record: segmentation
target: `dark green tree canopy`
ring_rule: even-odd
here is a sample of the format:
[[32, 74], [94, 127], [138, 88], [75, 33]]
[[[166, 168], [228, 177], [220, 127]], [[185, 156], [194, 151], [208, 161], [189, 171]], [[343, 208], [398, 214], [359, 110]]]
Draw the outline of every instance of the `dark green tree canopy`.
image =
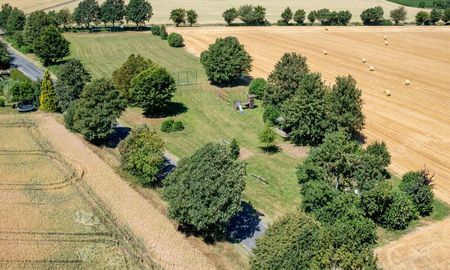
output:
[[71, 103], [80, 97], [81, 92], [86, 84], [91, 81], [91, 76], [79, 59], [71, 59], [61, 65], [57, 73], [56, 93], [58, 98], [59, 108], [60, 106], [61, 111], [66, 111]]
[[187, 21], [189, 24], [191, 26], [197, 23], [198, 15], [196, 11], [192, 9], [190, 9], [186, 11], [186, 15]]
[[115, 22], [120, 21], [124, 18], [126, 9], [125, 10], [125, 5], [124, 0], [107, 0], [101, 5], [100, 10], [101, 20], [106, 23], [111, 22], [114, 27]]
[[206, 71], [207, 76], [213, 83], [221, 85], [230, 83], [239, 79], [244, 75], [251, 71], [251, 65], [252, 59], [249, 54], [245, 51], [244, 46], [240, 44], [236, 37], [227, 37], [225, 38], [218, 38], [215, 42], [209, 46], [208, 50], [202, 52], [200, 60]]
[[247, 92], [251, 95], [254, 95], [256, 98], [261, 99], [263, 98], [266, 86], [267, 86], [267, 81], [263, 78], [256, 78], [252, 80], [249, 86], [249, 92]]
[[8, 18], [10, 14], [13, 9], [13, 7], [7, 3], [3, 4], [2, 4], [0, 12], [0, 26], [1, 28], [5, 28]]
[[249, 5], [244, 5], [240, 7], [238, 11], [239, 17], [246, 25], [262, 25], [266, 24], [266, 9], [263, 7], [259, 5], [254, 7], [255, 6]]
[[5, 28], [6, 33], [9, 34], [16, 32], [14, 31], [19, 31], [23, 30], [26, 21], [26, 17], [23, 11], [22, 11], [15, 7], [15, 8], [12, 9], [7, 18], [6, 24], [4, 28]]
[[172, 32], [174, 33], [170, 33], [168, 37], [168, 44], [172, 47], [182, 47], [184, 46], [184, 42], [183, 38], [180, 34], [176, 33]]
[[136, 129], [133, 129], [130, 135], [119, 145], [119, 149], [122, 159], [122, 167], [131, 174], [137, 177], [137, 181], [142, 185], [155, 185], [159, 182], [159, 178], [164, 162], [164, 143], [160, 136], [151, 128], [145, 125]]
[[95, 143], [99, 143], [115, 132], [114, 128], [117, 123], [117, 119], [125, 109], [126, 105], [125, 101], [121, 96], [119, 91], [115, 89], [114, 85], [109, 81], [105, 79], [98, 79], [87, 85], [83, 90], [79, 99], [70, 106], [68, 112], [65, 116], [66, 125], [72, 130], [82, 134], [86, 140]]
[[305, 10], [301, 9], [300, 9], [296, 11], [293, 18], [296, 23], [300, 25], [304, 24], [305, 18], [306, 18], [306, 14]]
[[245, 163], [238, 161], [225, 144], [210, 143], [195, 152], [192, 156], [181, 161], [178, 166], [168, 177], [164, 182], [165, 188], [163, 192], [165, 198], [169, 204], [169, 216], [183, 225], [192, 227], [196, 230], [204, 233], [211, 234], [221, 233], [231, 218], [241, 210], [241, 205], [242, 193], [245, 187], [244, 177], [246, 173]]
[[423, 10], [417, 13], [415, 17], [416, 23], [418, 25], [428, 25], [430, 22], [430, 15], [427, 11], [423, 11]]
[[236, 8], [231, 8], [224, 11], [223, 15], [222, 15], [224, 19], [227, 23], [229, 25], [239, 17], [239, 14]]
[[57, 22], [59, 26], [63, 26], [63, 28], [66, 28], [66, 26], [72, 24], [73, 20], [72, 14], [69, 9], [65, 8], [66, 9], [61, 9], [57, 14]]
[[383, 19], [384, 12], [383, 8], [380, 6], [376, 6], [378, 7], [369, 8], [365, 10], [361, 13], [360, 17], [364, 24], [365, 25], [379, 25], [383, 22], [384, 18]]
[[24, 29], [23, 35], [25, 43], [29, 45], [34, 49], [34, 42], [38, 40], [39, 40], [40, 37], [45, 28], [53, 24], [50, 20], [49, 16], [43, 11], [35, 11], [28, 16], [26, 22]]
[[284, 101], [293, 96], [295, 92], [299, 87], [301, 81], [306, 74], [309, 73], [309, 68], [306, 61], [307, 61], [306, 57], [296, 53], [285, 53], [275, 66], [274, 69], [268, 78], [268, 83], [264, 97], [264, 104], [269, 105], [280, 106]]
[[176, 25], [177, 28], [180, 24], [185, 24], [186, 22], [186, 10], [182, 8], [176, 8], [178, 9], [173, 9], [170, 14], [170, 18]]
[[414, 204], [410, 197], [402, 191], [396, 191], [392, 193], [392, 202], [386, 210], [381, 219], [382, 224], [383, 226], [391, 229], [398, 230], [406, 229], [412, 220], [416, 219], [418, 216], [418, 214]]
[[291, 20], [292, 20], [294, 15], [291, 9], [289, 8], [291, 7], [288, 7], [282, 12], [281, 17], [283, 22], [287, 25], [288, 25]]
[[97, 0], [82, 0], [74, 10], [73, 16], [75, 21], [79, 24], [85, 24], [88, 28], [92, 22], [99, 18], [100, 8], [98, 4]]
[[148, 69], [154, 65], [152, 61], [141, 56], [137, 55], [131, 54], [121, 67], [114, 71], [112, 75], [112, 80], [117, 89], [121, 92], [124, 97], [131, 101], [131, 93], [130, 95], [131, 87], [131, 82], [133, 78], [143, 71]]
[[126, 9], [126, 19], [135, 23], [137, 28], [139, 28], [139, 25], [143, 24], [151, 18], [153, 14], [153, 10], [151, 4], [145, 0], [130, 0]]
[[11, 56], [8, 51], [6, 43], [2, 41], [0, 41], [0, 68], [5, 69], [9, 68], [10, 66]]
[[305, 75], [301, 81], [300, 85], [294, 96], [286, 101], [283, 106], [281, 115], [285, 118], [282, 124], [283, 130], [287, 131], [289, 135], [289, 139], [294, 143], [300, 145], [310, 145], [314, 146], [320, 144], [322, 141], [329, 128], [329, 123], [327, 119], [326, 96], [326, 88], [322, 82], [320, 74], [316, 73], [311, 73]]
[[164, 114], [164, 110], [168, 107], [170, 101], [176, 89], [175, 81], [171, 74], [164, 68], [155, 65], [140, 73], [134, 78], [132, 79], [131, 88], [131, 96], [134, 103], [143, 108], [145, 115], [159, 116]]
[[434, 196], [432, 190], [432, 177], [427, 170], [423, 170], [421, 171], [415, 171], [409, 172], [403, 175], [402, 180], [400, 184], [400, 189], [411, 197], [412, 201], [420, 215], [425, 216], [429, 215], [433, 210], [433, 202]]
[[45, 28], [41, 35], [34, 44], [36, 54], [41, 58], [46, 66], [50, 64], [54, 63], [60, 60], [69, 55], [70, 52], [69, 47], [69, 43], [63, 36], [60, 32], [59, 29], [54, 26], [50, 26]]

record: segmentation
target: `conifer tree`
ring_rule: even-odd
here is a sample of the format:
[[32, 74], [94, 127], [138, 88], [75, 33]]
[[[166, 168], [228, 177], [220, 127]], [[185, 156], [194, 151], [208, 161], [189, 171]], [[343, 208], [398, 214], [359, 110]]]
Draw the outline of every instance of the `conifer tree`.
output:
[[58, 107], [57, 103], [57, 99], [55, 89], [49, 72], [48, 69], [45, 73], [43, 80], [41, 84], [41, 92], [39, 100], [40, 100], [40, 109], [43, 111], [49, 112], [53, 112], [57, 111]]

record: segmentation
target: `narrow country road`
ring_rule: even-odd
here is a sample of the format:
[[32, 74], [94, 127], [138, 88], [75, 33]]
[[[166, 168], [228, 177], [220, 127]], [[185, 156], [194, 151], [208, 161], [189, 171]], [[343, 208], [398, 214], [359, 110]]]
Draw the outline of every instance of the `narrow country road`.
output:
[[26, 75], [28, 77], [34, 81], [36, 81], [43, 78], [44, 72], [41, 68], [37, 66], [29, 60], [15, 50], [9, 47], [8, 48], [8, 52], [11, 54], [12, 58], [12, 63], [11, 61], [12, 66], [16, 68]]

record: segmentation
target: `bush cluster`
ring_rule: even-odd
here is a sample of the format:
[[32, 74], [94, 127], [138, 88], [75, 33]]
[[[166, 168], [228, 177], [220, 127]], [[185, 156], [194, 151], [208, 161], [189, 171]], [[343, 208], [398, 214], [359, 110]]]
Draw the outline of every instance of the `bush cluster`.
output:
[[172, 119], [168, 119], [162, 122], [160, 130], [163, 132], [167, 133], [183, 131], [184, 129], [184, 125], [182, 121], [176, 121]]
[[223, 13], [223, 17], [229, 26], [238, 18], [246, 25], [256, 26], [261, 25], [267, 25], [268, 23], [266, 19], [266, 9], [260, 5], [256, 6], [250, 5], [243, 5], [238, 8], [240, 9], [232, 8], [228, 9]]
[[261, 99], [263, 98], [266, 85], [267, 85], [267, 81], [263, 78], [256, 78], [252, 80], [249, 86], [249, 92], [247, 92], [251, 95], [254, 95], [256, 98]]
[[183, 38], [180, 34], [176, 33], [170, 33], [168, 37], [168, 42], [171, 47], [183, 47], [184, 45], [183, 41], [184, 42]]

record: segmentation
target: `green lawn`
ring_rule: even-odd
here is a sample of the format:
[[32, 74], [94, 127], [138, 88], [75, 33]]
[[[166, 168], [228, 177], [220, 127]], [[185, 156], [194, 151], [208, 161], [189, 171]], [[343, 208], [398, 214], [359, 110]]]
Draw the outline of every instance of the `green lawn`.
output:
[[421, 2], [425, 2], [425, 7], [430, 8], [428, 7], [433, 7], [433, 2], [436, 0], [388, 0], [388, 1], [396, 3], [401, 5], [413, 7], [418, 7], [419, 3]]
[[[252, 203], [255, 208], [263, 212], [269, 221], [281, 215], [298, 207], [300, 203], [299, 190], [295, 175], [295, 167], [303, 161], [298, 158], [294, 158], [282, 152], [276, 154], [268, 155], [261, 150], [258, 141], [257, 134], [263, 127], [261, 106], [242, 115], [233, 110], [233, 99], [245, 99], [247, 89], [243, 87], [220, 89], [210, 85], [197, 58], [182, 49], [170, 48], [167, 43], [148, 33], [138, 33], [129, 32], [125, 33], [76, 34], [72, 33], [65, 35], [71, 43], [72, 56], [80, 59], [92, 74], [94, 78], [105, 77], [110, 77], [113, 71], [125, 61], [130, 54], [140, 54], [167, 68], [171, 72], [190, 70], [199, 70], [199, 77], [202, 81], [199, 85], [179, 87], [173, 100], [183, 112], [175, 117], [182, 120], [187, 128], [182, 133], [163, 134], [167, 150], [180, 158], [188, 156], [207, 142], [224, 140], [229, 141], [233, 138], [237, 139], [248, 155], [248, 168], [247, 187], [245, 193], [245, 199]], [[165, 119], [150, 119], [142, 117], [142, 111], [138, 108], [130, 108], [121, 116], [120, 123], [130, 126], [147, 123], [159, 130], [159, 125]], [[255, 174], [268, 180], [267, 185], [249, 174]]]

